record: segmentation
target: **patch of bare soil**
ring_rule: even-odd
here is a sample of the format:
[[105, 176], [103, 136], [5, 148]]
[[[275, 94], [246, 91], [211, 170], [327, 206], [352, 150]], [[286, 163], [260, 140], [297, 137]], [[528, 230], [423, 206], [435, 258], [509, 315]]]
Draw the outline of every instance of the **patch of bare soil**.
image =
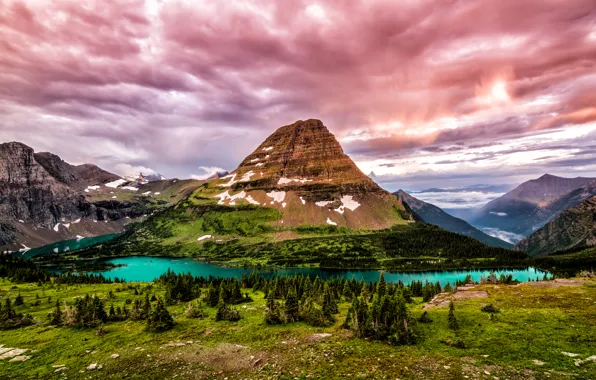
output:
[[463, 300], [481, 298], [489, 298], [488, 292], [484, 290], [478, 291], [469, 290], [476, 288], [473, 286], [467, 286], [465, 287], [458, 287], [456, 292], [452, 293], [442, 293], [435, 295], [435, 297], [425, 305], [424, 304], [423, 310], [427, 310], [433, 308], [447, 307], [452, 299], [459, 300]]
[[516, 286], [530, 285], [534, 287], [545, 288], [556, 288], [566, 286], [580, 286], [584, 285], [587, 281], [583, 280], [558, 279], [556, 279], [553, 281], [543, 281], [533, 282], [521, 283]]
[[213, 347], [187, 346], [183, 349], [168, 352], [161, 355], [161, 358], [167, 361], [172, 360], [182, 361], [188, 363], [198, 363], [217, 370], [230, 371], [235, 372], [252, 369], [265, 363], [268, 357], [267, 352], [253, 352], [247, 347], [235, 344], [221, 343]]

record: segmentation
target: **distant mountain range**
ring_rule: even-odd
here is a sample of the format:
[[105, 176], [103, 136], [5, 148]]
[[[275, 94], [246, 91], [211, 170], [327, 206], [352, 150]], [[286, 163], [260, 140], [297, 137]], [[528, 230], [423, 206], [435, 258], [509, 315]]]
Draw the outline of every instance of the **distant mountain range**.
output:
[[578, 204], [592, 195], [596, 195], [596, 186], [593, 182], [595, 178], [564, 178], [546, 174], [539, 178], [525, 182], [499, 198], [493, 200], [467, 218], [465, 219], [476, 227], [482, 229], [497, 229], [522, 236], [528, 236], [543, 226], [552, 219], [568, 208]]
[[487, 185], [480, 184], [476, 185], [471, 185], [462, 187], [454, 188], [430, 188], [415, 192], [418, 193], [446, 193], [469, 192], [474, 192], [472, 191], [487, 193], [503, 193], [511, 190], [514, 186], [506, 184], [507, 185]]
[[506, 248], [512, 248], [513, 245], [497, 238], [488, 235], [477, 229], [465, 221], [450, 215], [438, 207], [420, 200], [410, 195], [402, 190], [398, 190], [400, 191], [393, 193], [397, 196], [418, 216], [421, 221], [438, 226], [448, 231], [471, 237], [484, 243], [490, 246]]

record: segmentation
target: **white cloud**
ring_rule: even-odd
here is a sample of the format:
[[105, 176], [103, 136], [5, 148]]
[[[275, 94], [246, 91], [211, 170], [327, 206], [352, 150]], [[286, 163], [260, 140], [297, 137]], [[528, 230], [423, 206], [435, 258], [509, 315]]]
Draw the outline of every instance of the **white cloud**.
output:
[[494, 212], [492, 211], [489, 213], [497, 216], [505, 217], [509, 214], [502, 212]]
[[205, 180], [209, 178], [218, 173], [225, 172], [225, 170], [221, 168], [217, 167], [210, 167], [200, 166], [198, 169], [202, 172], [199, 174], [191, 174], [190, 178], [197, 180]]
[[478, 208], [483, 206], [492, 200], [501, 196], [505, 193], [471, 191], [456, 191], [452, 192], [413, 192], [410, 194], [419, 199], [432, 204], [443, 209], [467, 209]]
[[510, 243], [515, 244], [524, 238], [524, 236], [510, 232], [501, 230], [496, 228], [481, 228], [481, 230], [485, 233], [489, 235]]
[[127, 164], [118, 164], [114, 166], [114, 172], [119, 175], [123, 177], [137, 177], [141, 173], [144, 175], [157, 175], [158, 173], [153, 169], [142, 166], [135, 166]]

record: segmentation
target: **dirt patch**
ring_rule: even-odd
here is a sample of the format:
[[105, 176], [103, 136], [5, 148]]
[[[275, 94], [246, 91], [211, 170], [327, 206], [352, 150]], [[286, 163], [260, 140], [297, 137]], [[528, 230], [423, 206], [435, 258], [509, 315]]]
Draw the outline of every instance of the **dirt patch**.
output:
[[189, 363], [198, 363], [210, 367], [214, 370], [232, 371], [236, 372], [255, 368], [256, 361], [258, 366], [266, 362], [269, 355], [265, 352], [251, 352], [249, 348], [241, 345], [226, 343], [221, 343], [213, 347], [195, 346], [186, 346], [175, 351], [160, 355], [165, 361], [178, 360]]
[[427, 310], [433, 308], [447, 307], [452, 299], [457, 300], [463, 300], [481, 298], [488, 298], [489, 296], [487, 291], [476, 291], [468, 290], [460, 291], [459, 289], [472, 289], [475, 287], [460, 287], [456, 293], [441, 293], [437, 295], [423, 307], [423, 310]]
[[456, 299], [470, 299], [483, 298], [487, 298], [489, 297], [488, 292], [483, 290], [484, 291], [471, 291], [457, 292], [452, 296]]
[[588, 282], [584, 280], [555, 279], [554, 281], [545, 281], [531, 282], [521, 283], [516, 286], [521, 286], [528, 285], [533, 287], [546, 288], [557, 288], [567, 286], [581, 286]]

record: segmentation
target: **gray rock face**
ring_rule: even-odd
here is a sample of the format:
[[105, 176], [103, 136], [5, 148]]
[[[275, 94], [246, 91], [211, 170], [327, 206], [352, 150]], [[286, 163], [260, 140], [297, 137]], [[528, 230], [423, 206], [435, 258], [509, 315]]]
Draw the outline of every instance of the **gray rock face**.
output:
[[[0, 218], [5, 219], [24, 220], [31, 221], [41, 226], [47, 227], [51, 226], [64, 218], [71, 218], [80, 217], [90, 208], [86, 204], [84, 196], [58, 180], [45, 168], [36, 161], [33, 149], [23, 144], [13, 143], [0, 144]], [[72, 178], [69, 173], [60, 173], [62, 177], [70, 180]], [[55, 173], [59, 168], [54, 164], [51, 168]], [[48, 164], [51, 160], [45, 160], [44, 163]]]
[[[69, 223], [76, 220], [87, 219], [98, 221], [110, 220], [115, 221], [125, 217], [135, 218], [148, 212], [146, 207], [132, 201], [123, 202], [115, 200], [105, 201], [88, 199], [84, 191], [87, 187], [111, 182], [120, 178], [91, 164], [75, 166], [71, 165], [52, 153], [34, 153], [33, 149], [21, 143], [9, 142], [0, 145], [0, 246], [7, 246], [25, 241], [34, 235], [41, 240], [52, 239], [45, 230], [55, 234], [53, 238], [60, 240], [74, 237], [74, 233], [70, 234], [66, 231], [59, 232], [53, 228], [59, 223]], [[96, 229], [98, 234], [105, 233], [105, 226]], [[86, 228], [86, 234], [93, 234], [94, 228]]]

